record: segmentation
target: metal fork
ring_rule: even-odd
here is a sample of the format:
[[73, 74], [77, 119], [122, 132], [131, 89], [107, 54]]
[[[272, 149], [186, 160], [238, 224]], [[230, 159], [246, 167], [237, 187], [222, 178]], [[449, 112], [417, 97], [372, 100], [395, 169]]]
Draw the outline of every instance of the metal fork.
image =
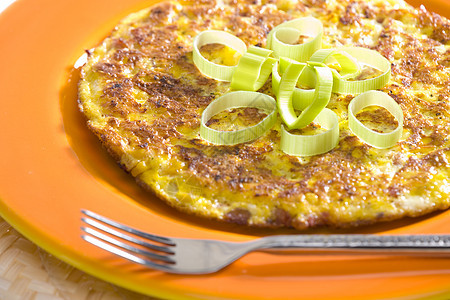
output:
[[312, 251], [326, 251], [330, 250], [341, 253], [352, 253], [365, 251], [371, 254], [385, 254], [420, 255], [434, 256], [438, 254], [450, 257], [450, 235], [385, 235], [363, 234], [315, 234], [281, 235], [269, 236], [245, 242], [233, 242], [177, 238], [170, 238], [151, 234], [134, 229], [87, 210], [82, 210], [83, 215], [82, 221], [89, 226], [82, 226], [82, 238], [90, 243], [114, 254], [134, 262], [160, 271], [183, 274], [205, 274], [215, 272], [227, 266], [244, 255], [252, 251], [277, 248], [294, 248]]

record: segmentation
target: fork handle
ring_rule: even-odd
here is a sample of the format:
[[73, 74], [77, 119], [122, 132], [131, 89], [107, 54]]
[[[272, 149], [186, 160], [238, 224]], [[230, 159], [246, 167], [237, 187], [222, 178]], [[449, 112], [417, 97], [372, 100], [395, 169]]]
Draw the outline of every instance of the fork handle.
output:
[[270, 236], [259, 239], [260, 244], [259, 247], [264, 249], [273, 248], [296, 248], [313, 250], [351, 250], [355, 251], [380, 250], [384, 253], [388, 252], [411, 253], [437, 252], [446, 254], [450, 254], [450, 235], [388, 235], [354, 234], [337, 234], [333, 235], [286, 235]]

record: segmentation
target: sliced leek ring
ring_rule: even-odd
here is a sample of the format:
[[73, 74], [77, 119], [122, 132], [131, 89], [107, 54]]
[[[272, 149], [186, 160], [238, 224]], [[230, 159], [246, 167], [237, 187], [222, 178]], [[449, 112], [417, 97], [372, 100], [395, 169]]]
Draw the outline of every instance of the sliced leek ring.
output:
[[391, 75], [391, 63], [377, 51], [360, 47], [342, 47], [338, 49], [347, 53], [353, 57], [361, 65], [365, 64], [381, 71], [382, 74], [373, 78], [362, 80], [356, 80], [352, 81], [347, 79], [335, 77], [333, 87], [333, 92], [344, 94], [358, 94], [373, 90], [377, 90], [385, 86], [389, 82]]
[[[318, 19], [311, 17], [304, 17], [282, 23], [271, 30], [267, 38], [266, 47], [274, 51], [274, 55], [276, 58], [281, 57], [287, 57], [300, 62], [306, 62], [317, 50], [321, 48], [322, 43], [323, 25]], [[310, 41], [300, 44], [295, 44], [301, 35], [311, 37]]]
[[[274, 98], [268, 95], [262, 93], [247, 91], [235, 91], [227, 93], [210, 103], [208, 107], [202, 112], [201, 121], [200, 134], [203, 139], [211, 143], [218, 145], [233, 145], [248, 142], [256, 139], [261, 136], [274, 125], [277, 119], [277, 115], [276, 102]], [[255, 107], [265, 111], [269, 114], [257, 124], [246, 128], [234, 131], [226, 131], [216, 130], [209, 127], [205, 124], [215, 115], [223, 110], [240, 107]]]
[[221, 81], [231, 81], [236, 66], [227, 66], [214, 63], [203, 57], [200, 52], [200, 48], [205, 45], [208, 44], [216, 43], [225, 45], [233, 49], [242, 55], [246, 52], [247, 48], [245, 43], [240, 39], [233, 35], [224, 31], [212, 30], [208, 30], [200, 33], [194, 38], [193, 45], [193, 59], [194, 63], [203, 75]]
[[[350, 130], [363, 141], [376, 148], [383, 149], [393, 147], [401, 138], [403, 130], [403, 113], [401, 108], [397, 102], [385, 93], [380, 91], [368, 91], [357, 96], [349, 103], [348, 110], [348, 121]], [[384, 133], [377, 132], [368, 128], [356, 118], [356, 114], [363, 109], [373, 105], [380, 106], [385, 108], [396, 118], [398, 125], [396, 129], [390, 132]]]
[[317, 123], [327, 131], [314, 135], [297, 135], [289, 133], [282, 125], [281, 134], [280, 146], [281, 150], [287, 154], [297, 156], [311, 156], [325, 153], [335, 148], [339, 141], [339, 122], [336, 113], [329, 109], [324, 108], [313, 121]]
[[281, 117], [289, 129], [299, 128], [303, 128], [313, 121], [316, 117], [326, 106], [330, 100], [333, 80], [332, 73], [328, 67], [318, 66], [314, 66], [315, 76], [317, 81], [314, 92], [314, 97], [310, 103], [303, 103], [299, 106], [305, 107], [304, 108], [298, 117], [296, 114], [293, 103], [293, 97], [295, 86], [307, 66], [306, 64], [291, 62], [282, 76], [279, 84], [277, 96], [278, 106]]
[[271, 74], [273, 65], [277, 60], [269, 56], [271, 55], [273, 51], [266, 49], [253, 46], [250, 46], [247, 52], [242, 56], [232, 77], [230, 87], [235, 90], [242, 90], [255, 91], [260, 89], [265, 83]]
[[[313, 102], [315, 90], [313, 89], [302, 89], [295, 87], [293, 92], [292, 99], [292, 105], [295, 110], [303, 110], [307, 107]], [[286, 62], [292, 63], [292, 60], [282, 57], [273, 65], [272, 70], [272, 90], [275, 95], [277, 95], [279, 89], [279, 85], [281, 80], [281, 76], [279, 70], [284, 73], [284, 72], [287, 67]], [[299, 80], [300, 82], [303, 76], [301, 75]], [[315, 77], [311, 81], [315, 82]]]
[[[326, 63], [333, 59], [338, 63], [341, 68], [340, 72], [334, 69], [331, 69], [333, 73], [333, 92], [341, 94], [359, 94], [371, 90], [376, 90], [382, 88], [389, 82], [391, 74], [391, 64], [386, 58], [376, 51], [370, 49], [359, 47], [342, 47], [335, 49], [322, 49], [313, 54], [310, 60], [319, 63]], [[366, 65], [379, 70], [383, 73], [376, 77], [362, 80], [353, 80], [360, 74], [362, 65]], [[312, 69], [308, 67], [305, 71], [302, 79], [300, 79], [304, 85], [313, 87], [315, 83], [310, 81]]]
[[321, 49], [315, 52], [311, 57], [309, 61], [312, 61], [326, 64], [336, 62], [342, 70], [339, 73], [336, 69], [332, 69], [333, 75], [344, 80], [355, 77], [359, 75], [361, 71], [360, 65], [359, 65], [357, 60], [345, 51], [341, 51], [338, 47], [338, 49]]

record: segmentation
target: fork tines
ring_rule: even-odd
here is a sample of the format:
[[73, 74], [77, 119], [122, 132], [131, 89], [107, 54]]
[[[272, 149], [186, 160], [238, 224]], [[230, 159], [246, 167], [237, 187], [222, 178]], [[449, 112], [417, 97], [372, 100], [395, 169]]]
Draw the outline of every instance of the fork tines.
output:
[[132, 261], [152, 268], [165, 271], [170, 270], [170, 266], [176, 262], [170, 257], [174, 254], [172, 249], [175, 244], [172, 240], [167, 238], [158, 236], [143, 232], [101, 216], [88, 210], [81, 211], [85, 216], [80, 219], [88, 226], [81, 226], [83, 233], [81, 236], [84, 240], [96, 246]]

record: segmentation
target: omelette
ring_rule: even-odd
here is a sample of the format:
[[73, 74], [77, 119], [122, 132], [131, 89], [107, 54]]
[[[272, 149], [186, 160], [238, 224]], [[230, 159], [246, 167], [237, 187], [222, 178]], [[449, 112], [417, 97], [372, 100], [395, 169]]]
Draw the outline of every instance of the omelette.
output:
[[[157, 194], [160, 199], [182, 212], [204, 218], [256, 227], [305, 229], [317, 227], [346, 228], [423, 215], [448, 208], [450, 204], [450, 140], [450, 21], [421, 7], [414, 8], [400, 0], [381, 1], [265, 0], [202, 0], [198, 1], [164, 1], [130, 15], [121, 21], [104, 40], [88, 52], [87, 63], [82, 67], [79, 85], [79, 106], [87, 121], [87, 125], [122, 168], [144, 188]], [[202, 113], [211, 102], [230, 92], [230, 83], [205, 76], [193, 63], [193, 39], [204, 30], [223, 30], [241, 39], [248, 46], [265, 47], [271, 30], [282, 23], [311, 15], [323, 24], [322, 48], [361, 47], [376, 51], [391, 63], [391, 76], [388, 83], [379, 90], [393, 99], [403, 111], [403, 127], [400, 140], [392, 147], [380, 149], [365, 143], [348, 128], [348, 104], [358, 95], [332, 93], [327, 107], [338, 116], [339, 136], [336, 147], [325, 153], [310, 156], [290, 155], [280, 149], [282, 119], [278, 116], [273, 126], [256, 140], [232, 145], [218, 145], [203, 139], [200, 134]], [[254, 107], [241, 107], [224, 110], [213, 116], [205, 125], [217, 130], [230, 131], [255, 125], [267, 116], [267, 112]], [[383, 107], [371, 106], [358, 113], [357, 118], [367, 127], [380, 132], [390, 132], [398, 126], [397, 120]], [[201, 46], [200, 51], [205, 58], [218, 64], [232, 66], [237, 64], [241, 55], [229, 47], [216, 43]], [[312, 123], [304, 128], [292, 130], [293, 134], [313, 134], [324, 129]], [[257, 92], [274, 96], [270, 77]], [[359, 74], [360, 78], [370, 78], [377, 70], [368, 69]]]

